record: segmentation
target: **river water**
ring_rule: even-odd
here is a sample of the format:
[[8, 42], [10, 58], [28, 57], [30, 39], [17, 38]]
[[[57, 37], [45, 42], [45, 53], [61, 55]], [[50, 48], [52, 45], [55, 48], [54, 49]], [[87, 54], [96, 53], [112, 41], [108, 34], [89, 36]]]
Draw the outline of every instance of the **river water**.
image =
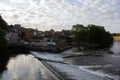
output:
[[66, 63], [76, 65], [80, 67], [81, 68], [88, 69], [89, 72], [97, 72], [94, 74], [106, 75], [111, 77], [117, 80], [120, 80], [120, 42], [114, 42], [113, 46], [109, 49], [115, 53], [113, 54], [106, 54], [101, 56], [95, 57], [97, 56], [84, 56], [76, 57], [68, 58], [64, 59], [64, 63], [65, 61]]
[[27, 55], [21, 54], [22, 55], [18, 55], [15, 57], [11, 57], [6, 66], [7, 66], [7, 70], [4, 71], [0, 76], [0, 80], [57, 80], [56, 76], [55, 76], [46, 68], [44, 66], [41, 62], [32, 55], [31, 54]]
[[[78, 69], [77, 72], [79, 69], [83, 70], [83, 73], [85, 73], [83, 79], [85, 76], [86, 72], [94, 74], [103, 75], [105, 75], [112, 78], [116, 80], [120, 80], [120, 47], [120, 42], [115, 42], [113, 46], [109, 49], [115, 53], [113, 54], [109, 54], [101, 56], [95, 57], [97, 56], [85, 56], [77, 57], [65, 58], [61, 58], [63, 57], [65, 53], [59, 54], [53, 54], [46, 52], [38, 52], [34, 51], [30, 52], [33, 54], [26, 55], [22, 54], [15, 57], [11, 57], [9, 61], [8, 59], [8, 64], [5, 66], [7, 66], [7, 70], [4, 71], [1, 75], [1, 76], [0, 80], [56, 80], [54, 76], [50, 75], [51, 73], [45, 69], [41, 66], [41, 62], [32, 55], [34, 55], [40, 58], [47, 59], [53, 61], [57, 61], [55, 62], [47, 62], [53, 65], [58, 69], [62, 71], [71, 71], [71, 75], [72, 73], [75, 75], [77, 75], [79, 78], [79, 75], [73, 73], [76, 72], [76, 69]], [[65, 64], [57, 63], [57, 62], [61, 62], [68, 63]], [[76, 79], [75, 77], [76, 80], [83, 80], [80, 78]], [[95, 80], [93, 79], [85, 79], [88, 80]], [[68, 68], [71, 69], [71, 70], [68, 70]], [[75, 70], [73, 71], [72, 72], [72, 69]], [[69, 66], [67, 65], [68, 64], [70, 64]], [[70, 52], [73, 53], [75, 52]], [[64, 66], [64, 70], [63, 68]], [[81, 72], [80, 74], [82, 74]], [[102, 80], [101, 78], [100, 80]]]

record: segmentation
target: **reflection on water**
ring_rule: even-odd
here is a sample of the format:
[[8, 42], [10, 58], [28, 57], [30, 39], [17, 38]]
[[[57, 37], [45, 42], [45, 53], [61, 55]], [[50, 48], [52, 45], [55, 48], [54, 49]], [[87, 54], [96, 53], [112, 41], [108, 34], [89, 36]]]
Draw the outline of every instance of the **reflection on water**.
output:
[[20, 55], [14, 58], [11, 58], [8, 63], [7, 68], [7, 70], [3, 72], [3, 73], [0, 80], [41, 80], [41, 79], [40, 64], [38, 60], [36, 59], [31, 55]]

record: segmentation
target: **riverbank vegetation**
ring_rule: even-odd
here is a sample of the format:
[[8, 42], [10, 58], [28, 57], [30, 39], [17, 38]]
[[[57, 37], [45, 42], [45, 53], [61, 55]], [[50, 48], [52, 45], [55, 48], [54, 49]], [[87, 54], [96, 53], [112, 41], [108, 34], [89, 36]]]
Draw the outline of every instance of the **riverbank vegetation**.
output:
[[0, 72], [4, 70], [6, 67], [5, 66], [5, 62], [7, 64], [8, 55], [7, 57], [6, 53], [6, 47], [7, 43], [5, 39], [5, 36], [6, 32], [5, 32], [8, 26], [6, 22], [3, 20], [1, 16], [0, 17], [0, 62], [1, 60], [0, 65]]
[[114, 40], [115, 41], [116, 41], [120, 42], [120, 36], [113, 36]]
[[3, 20], [1, 16], [0, 17], [0, 52], [3, 52], [7, 50], [5, 50], [6, 46], [7, 42], [6, 43], [5, 36], [6, 32], [5, 32], [8, 27], [7, 23]]
[[73, 39], [75, 43], [79, 46], [79, 49], [82, 47], [85, 49], [99, 47], [101, 48], [104, 47], [111, 45], [113, 42], [113, 38], [111, 34], [107, 31], [104, 29], [104, 26], [94, 25], [93, 24], [86, 26], [79, 24], [75, 24], [77, 25], [73, 25], [72, 29]]

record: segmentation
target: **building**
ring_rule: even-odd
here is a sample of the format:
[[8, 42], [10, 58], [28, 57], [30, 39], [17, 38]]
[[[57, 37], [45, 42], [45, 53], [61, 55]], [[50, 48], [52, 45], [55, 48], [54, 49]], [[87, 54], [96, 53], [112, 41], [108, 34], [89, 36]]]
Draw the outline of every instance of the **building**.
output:
[[20, 37], [19, 37], [17, 32], [13, 31], [7, 31], [7, 33], [5, 37], [5, 38], [9, 44], [16, 43], [20, 40]]

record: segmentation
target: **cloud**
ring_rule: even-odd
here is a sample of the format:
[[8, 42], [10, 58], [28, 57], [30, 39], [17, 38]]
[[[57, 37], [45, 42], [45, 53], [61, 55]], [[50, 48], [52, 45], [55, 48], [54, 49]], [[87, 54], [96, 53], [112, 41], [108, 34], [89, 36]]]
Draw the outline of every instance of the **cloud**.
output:
[[[112, 29], [116, 26], [120, 25], [120, 23], [117, 21], [120, 21], [120, 4], [119, 6], [120, 0], [10, 0], [9, 3], [10, 3], [9, 5], [6, 1], [8, 0], [4, 0], [4, 2], [1, 2], [0, 3], [3, 7], [0, 6], [0, 13], [2, 13], [3, 17], [11, 24], [19, 23], [26, 27], [38, 27], [38, 29], [46, 30], [47, 29], [53, 28], [57, 30], [66, 29], [71, 29], [71, 26], [74, 24], [78, 24], [78, 23], [86, 25], [88, 24], [92, 24], [92, 23], [101, 25], [106, 26], [110, 26], [112, 27], [107, 27], [107, 30], [111, 30], [112, 33]], [[8, 9], [8, 7], [10, 4], [11, 6]], [[119, 30], [118, 32], [120, 32]]]
[[15, 3], [22, 3], [29, 2], [33, 2], [37, 0], [10, 0], [10, 2]]

